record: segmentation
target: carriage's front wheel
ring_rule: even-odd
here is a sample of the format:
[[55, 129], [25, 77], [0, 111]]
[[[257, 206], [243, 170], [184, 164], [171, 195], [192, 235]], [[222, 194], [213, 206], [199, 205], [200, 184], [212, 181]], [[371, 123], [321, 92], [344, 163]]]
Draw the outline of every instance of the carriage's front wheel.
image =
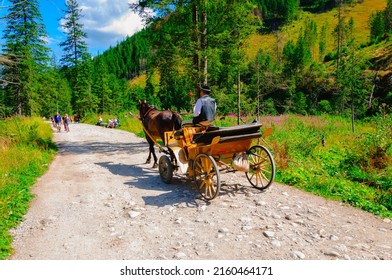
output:
[[212, 156], [208, 154], [204, 153], [197, 155], [195, 159], [193, 164], [194, 178], [196, 185], [201, 196], [207, 200], [211, 200], [217, 196], [220, 190], [220, 177], [218, 167], [215, 160]]
[[164, 155], [162, 155], [159, 159], [159, 173], [162, 180], [164, 182], [168, 184], [172, 182], [171, 181], [173, 177], [173, 171], [174, 169], [172, 164], [168, 156]]
[[246, 176], [251, 185], [256, 188], [262, 190], [266, 189], [273, 183], [275, 176], [275, 163], [271, 153], [268, 149], [263, 146], [255, 145], [250, 148], [247, 153], [250, 167], [248, 172], [246, 172]]

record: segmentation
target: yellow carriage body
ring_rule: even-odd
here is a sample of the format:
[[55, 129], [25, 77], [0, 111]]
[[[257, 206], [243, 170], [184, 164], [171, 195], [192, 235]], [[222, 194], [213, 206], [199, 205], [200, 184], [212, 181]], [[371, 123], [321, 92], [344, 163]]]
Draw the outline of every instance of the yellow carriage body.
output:
[[[162, 156], [160, 163], [160, 174], [164, 182], [170, 182], [174, 170], [180, 171], [194, 180], [201, 195], [208, 200], [213, 199], [219, 193], [220, 187], [220, 171], [226, 170], [241, 171], [245, 172], [248, 180], [252, 186], [258, 189], [263, 190], [267, 188], [272, 184], [275, 174], [275, 166], [272, 155], [265, 147], [258, 145], [252, 146], [253, 142], [262, 136], [260, 129], [261, 125], [257, 123], [225, 128], [214, 127], [207, 129], [204, 127], [183, 127], [181, 130], [165, 132], [164, 145], [170, 150], [170, 160], [168, 156]], [[234, 164], [238, 158], [245, 158], [246, 168], [236, 168], [241, 165]], [[272, 133], [267, 128], [267, 134]]]
[[[214, 157], [218, 165], [225, 164], [229, 164], [236, 154], [248, 151], [251, 146], [253, 141], [261, 136], [260, 129], [261, 125], [256, 124], [254, 125], [248, 125], [238, 126], [240, 129], [226, 128], [217, 128], [218, 130], [209, 131], [204, 127], [185, 127], [178, 131], [173, 131], [165, 132], [165, 145], [172, 150], [175, 155], [180, 167], [195, 159], [198, 154], [206, 153]], [[248, 131], [251, 127], [251, 133], [241, 134], [241, 130], [248, 129]], [[183, 167], [180, 171], [184, 171]]]

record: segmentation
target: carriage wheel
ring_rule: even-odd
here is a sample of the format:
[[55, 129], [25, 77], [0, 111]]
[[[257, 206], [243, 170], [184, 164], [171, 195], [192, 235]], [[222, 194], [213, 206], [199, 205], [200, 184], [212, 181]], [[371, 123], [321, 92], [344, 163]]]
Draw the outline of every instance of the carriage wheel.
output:
[[220, 190], [220, 177], [218, 167], [213, 157], [207, 154], [202, 153], [198, 155], [195, 159], [193, 164], [194, 174], [194, 180], [199, 192], [204, 199], [211, 200], [216, 197]]
[[271, 153], [268, 149], [264, 147], [259, 145], [255, 145], [250, 148], [247, 153], [250, 167], [248, 172], [246, 172], [246, 176], [251, 185], [256, 188], [262, 190], [266, 189], [273, 183], [275, 175], [275, 163]]
[[168, 184], [172, 182], [171, 181], [173, 177], [173, 171], [174, 169], [172, 164], [168, 156], [164, 155], [162, 155], [159, 160], [159, 173], [162, 180], [164, 182]]

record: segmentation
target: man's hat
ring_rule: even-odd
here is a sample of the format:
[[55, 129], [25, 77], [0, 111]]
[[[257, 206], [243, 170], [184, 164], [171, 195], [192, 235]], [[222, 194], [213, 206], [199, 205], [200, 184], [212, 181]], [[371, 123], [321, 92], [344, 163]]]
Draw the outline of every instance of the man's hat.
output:
[[203, 91], [207, 92], [211, 92], [210, 88], [206, 85], [202, 86], [200, 89]]

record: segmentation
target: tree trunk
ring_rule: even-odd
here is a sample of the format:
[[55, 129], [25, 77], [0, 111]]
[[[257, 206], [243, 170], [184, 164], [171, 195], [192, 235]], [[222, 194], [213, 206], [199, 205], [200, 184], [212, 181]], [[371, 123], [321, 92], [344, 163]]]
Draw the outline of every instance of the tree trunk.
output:
[[199, 23], [198, 18], [198, 8], [196, 3], [193, 3], [193, 9], [192, 7], [193, 13], [193, 39], [195, 43], [195, 47], [193, 57], [193, 69], [194, 73], [193, 77], [194, 81], [194, 92], [197, 93], [199, 92], [198, 89], [200, 81], [199, 75], [200, 71], [199, 58], [199, 49], [200, 41], [198, 33], [198, 27]]
[[207, 85], [208, 83], [208, 73], [207, 52], [207, 13], [205, 10], [205, 4], [204, 7], [202, 14], [202, 29], [201, 44], [203, 56], [203, 81], [204, 85]]
[[240, 85], [241, 87], [240, 78], [241, 80], [240, 76], [240, 72], [238, 69], [237, 80], [237, 90], [238, 100], [237, 109], [238, 113], [237, 122], [238, 126], [240, 124], [241, 112], [241, 98], [240, 93], [241, 95], [241, 90]]

